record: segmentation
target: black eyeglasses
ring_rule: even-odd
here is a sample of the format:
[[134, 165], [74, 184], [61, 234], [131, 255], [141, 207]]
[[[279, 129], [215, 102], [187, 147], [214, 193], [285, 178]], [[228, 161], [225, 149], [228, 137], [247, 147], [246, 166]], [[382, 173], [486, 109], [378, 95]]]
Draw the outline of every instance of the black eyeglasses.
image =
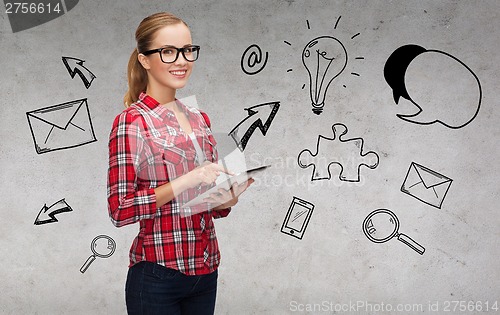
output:
[[172, 46], [167, 46], [160, 48], [146, 51], [141, 54], [148, 55], [159, 52], [162, 63], [174, 63], [178, 58], [181, 52], [183, 56], [188, 62], [193, 62], [197, 60], [199, 55], [200, 46], [191, 45], [179, 48]]

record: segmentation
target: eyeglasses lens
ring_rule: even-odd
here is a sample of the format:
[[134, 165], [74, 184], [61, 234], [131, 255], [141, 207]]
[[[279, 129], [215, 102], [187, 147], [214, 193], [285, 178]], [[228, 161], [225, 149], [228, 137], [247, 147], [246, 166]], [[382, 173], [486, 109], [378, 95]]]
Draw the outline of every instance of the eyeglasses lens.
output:
[[163, 62], [168, 63], [172, 63], [176, 61], [179, 56], [179, 55], [181, 51], [183, 56], [187, 61], [191, 62], [196, 61], [198, 57], [199, 47], [189, 46], [188, 47], [184, 47], [180, 49], [178, 49], [171, 47], [167, 47], [163, 49], [162, 50], [160, 55]]

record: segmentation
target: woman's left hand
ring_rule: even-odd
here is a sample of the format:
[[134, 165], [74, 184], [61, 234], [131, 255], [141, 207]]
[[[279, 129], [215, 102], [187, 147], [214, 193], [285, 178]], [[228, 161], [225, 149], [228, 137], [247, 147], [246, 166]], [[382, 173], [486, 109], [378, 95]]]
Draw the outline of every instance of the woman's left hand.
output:
[[248, 180], [240, 184], [234, 183], [230, 189], [228, 190], [223, 189], [219, 189], [219, 192], [211, 194], [210, 197], [204, 199], [204, 202], [206, 202], [217, 205], [213, 210], [220, 210], [228, 208], [234, 206], [238, 202], [238, 198], [254, 181], [253, 177], [248, 179]]

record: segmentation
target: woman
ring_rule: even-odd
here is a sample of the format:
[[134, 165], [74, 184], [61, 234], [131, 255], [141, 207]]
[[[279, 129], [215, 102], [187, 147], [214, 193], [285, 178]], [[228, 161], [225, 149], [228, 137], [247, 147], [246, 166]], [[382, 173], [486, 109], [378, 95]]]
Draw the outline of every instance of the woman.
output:
[[226, 217], [238, 200], [238, 196], [252, 183], [252, 178], [240, 185], [234, 185], [230, 191], [220, 190], [218, 194], [212, 194], [201, 204], [190, 207], [183, 207], [184, 203], [203, 192], [213, 184], [221, 172], [230, 173], [217, 163], [217, 152], [207, 116], [194, 108], [189, 108], [176, 99], [176, 90], [185, 86], [190, 76], [200, 48], [192, 44], [190, 31], [186, 23], [169, 13], [158, 13], [145, 18], [140, 24], [136, 32], [137, 47], [131, 55], [128, 66], [128, 79], [129, 89], [124, 98], [126, 109], [114, 119], [109, 144], [108, 201], [110, 218], [117, 227], [139, 222], [140, 230], [132, 245], [130, 252], [130, 263], [126, 285], [126, 301], [128, 314], [213, 314], [215, 305], [217, 282], [217, 272], [220, 256], [212, 218]]

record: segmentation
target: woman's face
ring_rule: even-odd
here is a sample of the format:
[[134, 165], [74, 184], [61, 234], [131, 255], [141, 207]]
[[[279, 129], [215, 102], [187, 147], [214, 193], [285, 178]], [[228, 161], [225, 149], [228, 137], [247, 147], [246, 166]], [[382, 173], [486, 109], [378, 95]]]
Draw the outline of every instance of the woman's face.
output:
[[[147, 56], [139, 54], [141, 63], [148, 73], [148, 87], [155, 89], [170, 89], [175, 90], [185, 86], [192, 71], [194, 62], [188, 62], [180, 52], [176, 61], [172, 63], [165, 63], [161, 61], [160, 53], [155, 53]], [[157, 31], [154, 38], [150, 49], [160, 48], [166, 46], [172, 46], [181, 48], [192, 44], [191, 34], [188, 27], [182, 23], [166, 26]]]

